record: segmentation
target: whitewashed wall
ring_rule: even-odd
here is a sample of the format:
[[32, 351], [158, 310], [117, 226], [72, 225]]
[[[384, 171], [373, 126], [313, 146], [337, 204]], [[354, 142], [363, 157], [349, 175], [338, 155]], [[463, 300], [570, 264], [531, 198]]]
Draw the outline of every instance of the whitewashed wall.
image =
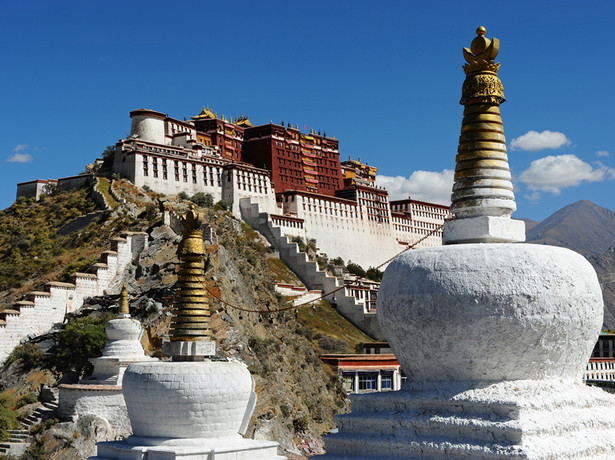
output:
[[133, 247], [141, 251], [146, 248], [148, 235], [142, 232], [125, 232], [121, 238], [115, 240], [113, 244], [117, 251], [105, 251], [101, 256], [105, 263], [95, 264], [96, 275], [78, 273], [73, 276], [74, 283], [51, 282], [46, 284], [46, 291], [34, 291], [28, 294], [28, 300], [17, 302], [11, 309], [0, 312], [0, 363], [4, 362], [12, 350], [25, 338], [30, 335], [37, 335], [48, 331], [54, 324], [64, 322], [65, 314], [78, 310], [83, 304], [84, 299], [96, 295], [102, 295], [111, 284], [115, 276], [123, 273], [126, 266], [136, 256]]

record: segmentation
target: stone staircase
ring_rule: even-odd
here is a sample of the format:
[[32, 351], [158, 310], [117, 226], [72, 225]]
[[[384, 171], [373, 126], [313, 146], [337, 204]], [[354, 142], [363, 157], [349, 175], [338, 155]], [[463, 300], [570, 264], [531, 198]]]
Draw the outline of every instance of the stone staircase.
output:
[[345, 318], [372, 338], [379, 340], [385, 339], [377, 322], [375, 310], [368, 311], [364, 303], [358, 302], [354, 296], [348, 295], [345, 288], [339, 289], [346, 284], [343, 277], [332, 276], [319, 268], [317, 262], [311, 261], [306, 253], [300, 251], [298, 245], [290, 241], [288, 237], [282, 234], [282, 229], [273, 223], [268, 213], [261, 212], [258, 205], [251, 202], [249, 198], [240, 199], [241, 218], [258, 231], [274, 246], [278, 249], [280, 257], [310, 290], [319, 290], [325, 293], [333, 293], [325, 297], [338, 311]]
[[20, 429], [8, 430], [10, 437], [6, 442], [0, 444], [0, 455], [10, 455], [16, 457], [22, 455], [27, 449], [32, 441], [31, 429], [41, 423], [55, 416], [58, 406], [57, 396], [54, 392], [54, 399], [49, 401], [42, 402], [28, 417], [21, 421], [22, 426]]
[[126, 266], [142, 252], [148, 245], [148, 235], [143, 232], [124, 232], [118, 237], [112, 239], [111, 249], [103, 252], [99, 263], [94, 264], [92, 268], [93, 273], [73, 273], [71, 283], [57, 282], [46, 283], [44, 291], [33, 291], [27, 294], [26, 299], [16, 302], [11, 308], [0, 311], [0, 364], [5, 361], [10, 353], [23, 339], [41, 334], [52, 328], [54, 324], [63, 322], [66, 314], [76, 311], [82, 306], [85, 299], [94, 296], [103, 295], [107, 289], [111, 287], [116, 276], [122, 274]]

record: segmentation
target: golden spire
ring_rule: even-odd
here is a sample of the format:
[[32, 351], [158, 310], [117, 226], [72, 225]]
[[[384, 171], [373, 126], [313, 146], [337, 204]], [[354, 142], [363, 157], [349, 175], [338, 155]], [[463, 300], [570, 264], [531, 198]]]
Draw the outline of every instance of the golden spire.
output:
[[122, 286], [120, 297], [120, 301], [119, 314], [120, 317], [129, 317], [130, 315], [129, 309], [128, 296], [126, 287], [125, 282]]
[[174, 306], [171, 324], [170, 341], [184, 341], [211, 340], [211, 333], [210, 318], [211, 314], [209, 297], [205, 285], [204, 263], [205, 249], [201, 227], [202, 217], [194, 207], [181, 219], [184, 227], [182, 240], [178, 248], [180, 262], [176, 292], [176, 302]]
[[499, 50], [499, 40], [495, 38], [491, 40], [485, 37], [486, 29], [481, 26], [476, 30], [477, 36], [472, 42], [471, 49], [463, 48], [463, 54], [467, 63], [463, 67], [466, 77], [462, 89], [461, 104], [465, 106], [455, 170], [455, 183], [453, 187], [451, 212], [458, 218], [482, 216], [498, 216], [509, 217], [516, 208], [506, 150], [506, 144], [499, 106], [505, 101], [503, 86], [497, 75], [500, 65], [494, 62]]

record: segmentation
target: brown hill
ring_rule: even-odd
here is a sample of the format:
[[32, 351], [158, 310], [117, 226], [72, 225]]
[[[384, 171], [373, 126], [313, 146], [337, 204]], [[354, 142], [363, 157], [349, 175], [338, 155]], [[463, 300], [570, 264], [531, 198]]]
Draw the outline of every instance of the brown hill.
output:
[[526, 242], [537, 244], [545, 244], [569, 248], [585, 256], [597, 256], [603, 254], [606, 250], [615, 245], [615, 212], [599, 206], [587, 200], [582, 200], [564, 207], [527, 231]]

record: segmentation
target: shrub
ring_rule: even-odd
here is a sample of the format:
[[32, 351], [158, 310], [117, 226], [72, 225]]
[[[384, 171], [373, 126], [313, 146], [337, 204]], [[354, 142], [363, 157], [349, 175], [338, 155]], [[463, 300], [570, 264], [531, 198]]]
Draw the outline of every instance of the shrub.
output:
[[54, 360], [54, 367], [59, 371], [63, 372], [70, 369], [74, 370], [80, 377], [88, 375], [92, 372], [93, 367], [89, 361], [89, 358], [97, 357], [101, 355], [108, 338], [105, 329], [106, 322], [114, 316], [108, 313], [103, 315], [97, 316], [92, 315], [85, 317], [71, 320], [68, 324], [58, 335], [58, 341], [57, 350]]
[[188, 196], [186, 192], [182, 191], [177, 194], [177, 198], [181, 200], [187, 200], [188, 198]]
[[348, 348], [348, 344], [346, 341], [327, 336], [324, 336], [318, 339], [318, 346], [321, 350], [331, 352], [338, 352], [342, 353], [346, 352]]
[[367, 271], [365, 275], [368, 279], [379, 282], [382, 280], [383, 272], [378, 269], [371, 267], [367, 270]]
[[190, 201], [194, 202], [197, 206], [206, 207], [210, 207], [214, 205], [213, 197], [212, 195], [208, 193], [199, 192], [195, 194], [190, 198]]
[[32, 392], [29, 392], [19, 397], [15, 403], [15, 409], [17, 409], [25, 406], [31, 404], [38, 402], [38, 398], [36, 394]]
[[225, 201], [221, 200], [214, 205], [214, 209], [217, 210], [225, 211], [228, 210], [228, 205]]
[[344, 262], [342, 258], [341, 257], [337, 257], [330, 261], [333, 265], [344, 266]]
[[349, 261], [346, 267], [349, 272], [357, 276], [362, 277], [365, 275], [365, 270], [359, 265], [350, 261]]
[[18, 426], [17, 415], [15, 412], [11, 410], [11, 406], [13, 405], [14, 401], [11, 395], [7, 393], [0, 393], [0, 441], [5, 441], [10, 437], [8, 430], [14, 429]]
[[45, 355], [41, 349], [36, 344], [30, 343], [26, 343], [16, 346], [7, 358], [7, 363], [12, 363], [17, 361], [24, 369], [32, 369], [44, 363]]
[[308, 428], [309, 421], [307, 415], [304, 414], [297, 418], [293, 420], [293, 427], [296, 433], [297, 432], [305, 432]]

